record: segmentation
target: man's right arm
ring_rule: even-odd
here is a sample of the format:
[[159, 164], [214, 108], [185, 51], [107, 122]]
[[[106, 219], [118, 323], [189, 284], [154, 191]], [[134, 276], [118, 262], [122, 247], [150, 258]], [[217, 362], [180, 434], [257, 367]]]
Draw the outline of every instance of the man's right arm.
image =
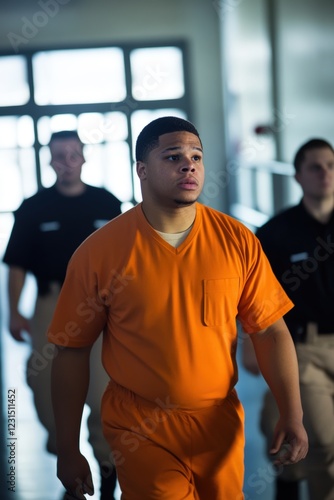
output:
[[284, 443], [289, 445], [289, 451], [278, 457], [276, 464], [282, 464], [295, 463], [306, 457], [308, 446], [308, 439], [302, 421], [303, 415], [300, 394], [298, 364], [294, 345], [289, 331], [283, 319], [281, 318], [268, 327], [250, 335], [254, 348], [260, 370], [270, 389], [276, 401], [280, 415], [275, 430], [270, 454], [277, 454]]
[[78, 348], [57, 347], [55, 357], [52, 364], [52, 375], [51, 388], [53, 408], [55, 419], [57, 443], [57, 474], [67, 491], [77, 498], [85, 500], [84, 494], [93, 494], [93, 486], [91, 473], [89, 465], [79, 448], [81, 420], [89, 384], [89, 359], [91, 346]]
[[12, 266], [9, 267], [8, 286], [9, 310], [10, 315], [9, 322], [9, 330], [13, 338], [21, 343], [25, 340], [22, 334], [24, 331], [30, 333], [30, 325], [28, 319], [20, 314], [18, 307], [21, 295], [24, 285], [26, 277], [26, 272], [23, 268]]

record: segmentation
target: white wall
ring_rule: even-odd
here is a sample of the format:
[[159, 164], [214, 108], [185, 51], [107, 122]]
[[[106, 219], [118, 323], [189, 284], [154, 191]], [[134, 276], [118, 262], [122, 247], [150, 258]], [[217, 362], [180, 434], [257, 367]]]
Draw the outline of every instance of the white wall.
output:
[[282, 149], [285, 161], [291, 161], [296, 150], [301, 144], [312, 137], [322, 137], [334, 143], [334, 128], [333, 124], [334, 106], [334, 0], [281, 0], [277, 2], [278, 44], [278, 82], [279, 98], [282, 106], [291, 117], [289, 124], [282, 132]]
[[[191, 96], [193, 111], [192, 119], [201, 135], [205, 150], [205, 162], [208, 174], [224, 168], [223, 125], [221, 67], [219, 36], [220, 25], [218, 12], [213, 2], [205, 0], [119, 0], [40, 0], [36, 1], [24, 0], [2, 0], [0, 7], [0, 50], [15, 53], [15, 50], [26, 50], [70, 44], [83, 44], [114, 43], [125, 41], [185, 40], [189, 46], [189, 61]], [[217, 190], [207, 190], [204, 202], [219, 209], [224, 209], [224, 188]], [[209, 182], [212, 177], [208, 176]]]

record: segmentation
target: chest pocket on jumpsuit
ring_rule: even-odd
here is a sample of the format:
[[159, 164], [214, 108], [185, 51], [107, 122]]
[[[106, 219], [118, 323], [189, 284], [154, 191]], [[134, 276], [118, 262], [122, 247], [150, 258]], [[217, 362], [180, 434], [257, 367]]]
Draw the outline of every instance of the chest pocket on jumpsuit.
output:
[[211, 279], [204, 280], [204, 322], [206, 326], [222, 326], [228, 322], [234, 321], [237, 314], [237, 304], [239, 289], [239, 277], [233, 278]]

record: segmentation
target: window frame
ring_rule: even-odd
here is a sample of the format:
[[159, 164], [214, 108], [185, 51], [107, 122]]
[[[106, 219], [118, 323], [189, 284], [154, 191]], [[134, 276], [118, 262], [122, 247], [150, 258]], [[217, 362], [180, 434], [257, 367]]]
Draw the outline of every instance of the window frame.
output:
[[[27, 67], [27, 78], [30, 95], [29, 101], [23, 105], [0, 106], [0, 112], [3, 117], [29, 115], [33, 121], [35, 141], [33, 146], [35, 158], [37, 189], [43, 189], [40, 159], [40, 149], [44, 146], [39, 142], [37, 126], [38, 120], [42, 117], [63, 114], [72, 114], [77, 116], [83, 113], [95, 112], [100, 113], [107, 113], [115, 111], [121, 111], [126, 115], [128, 134], [126, 141], [129, 147], [131, 168], [135, 161], [133, 157], [133, 140], [131, 126], [131, 116], [135, 111], [177, 108], [184, 112], [188, 119], [192, 121], [192, 112], [190, 88], [188, 46], [186, 40], [172, 40], [143, 42], [96, 44], [55, 45], [46, 47], [35, 47], [29, 50], [23, 50], [16, 54], [22, 56], [26, 59]], [[123, 101], [115, 102], [43, 105], [36, 104], [34, 100], [33, 57], [38, 52], [50, 52], [60, 50], [74, 50], [108, 48], [118, 47], [123, 51], [124, 57], [126, 96]], [[184, 77], [184, 94], [181, 98], [154, 100], [137, 100], [131, 95], [132, 83], [130, 57], [131, 51], [139, 49], [154, 48], [163, 48], [166, 47], [177, 47], [182, 53]], [[14, 55], [10, 52], [0, 51], [0, 57]], [[132, 180], [132, 203], [135, 204], [133, 175]]]

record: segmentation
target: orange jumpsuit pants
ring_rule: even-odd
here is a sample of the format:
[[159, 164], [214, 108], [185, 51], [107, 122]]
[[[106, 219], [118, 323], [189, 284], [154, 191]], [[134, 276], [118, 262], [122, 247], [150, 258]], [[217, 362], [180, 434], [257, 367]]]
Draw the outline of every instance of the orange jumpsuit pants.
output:
[[219, 401], [212, 406], [196, 409], [179, 409], [167, 400], [163, 401], [157, 399], [155, 403], [147, 401], [128, 390], [111, 381], [103, 398], [102, 407], [102, 417], [105, 435], [111, 447], [122, 492], [122, 500], [240, 500], [244, 498], [242, 491], [244, 471], [244, 413], [235, 391], [231, 392], [228, 398]]

